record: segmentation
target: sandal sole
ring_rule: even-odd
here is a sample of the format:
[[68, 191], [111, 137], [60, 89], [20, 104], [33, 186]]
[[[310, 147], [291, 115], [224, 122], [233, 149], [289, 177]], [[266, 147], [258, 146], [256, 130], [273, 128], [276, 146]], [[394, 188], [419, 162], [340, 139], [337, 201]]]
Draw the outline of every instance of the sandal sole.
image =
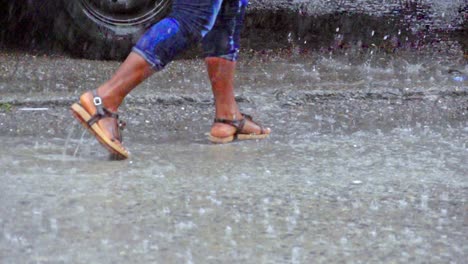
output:
[[235, 137], [233, 136], [223, 138], [215, 137], [211, 135], [208, 135], [208, 140], [212, 142], [212, 143], [221, 144], [229, 143], [233, 141]]
[[[242, 140], [258, 140], [267, 138], [269, 135], [270, 134], [253, 135], [255, 134], [249, 135], [251, 134], [238, 134], [237, 136], [237, 140], [241, 141]], [[211, 135], [208, 135], [208, 141], [209, 139], [212, 143], [223, 144], [232, 142], [236, 139], [235, 136], [232, 136], [223, 138], [215, 137]]]
[[87, 122], [91, 119], [91, 115], [78, 103], [74, 103], [71, 107], [72, 114], [79, 122], [79, 123], [91, 133], [93, 134], [100, 144], [104, 147], [113, 155], [114, 155], [116, 159], [128, 159], [129, 155], [128, 151], [113, 142], [107, 137], [97, 123], [96, 123], [91, 126], [89, 126]]

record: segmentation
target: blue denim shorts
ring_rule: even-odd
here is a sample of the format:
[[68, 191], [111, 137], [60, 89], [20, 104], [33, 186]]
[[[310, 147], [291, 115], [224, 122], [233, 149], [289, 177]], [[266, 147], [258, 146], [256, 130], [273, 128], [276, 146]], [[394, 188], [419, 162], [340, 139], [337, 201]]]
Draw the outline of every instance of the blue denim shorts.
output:
[[248, 0], [173, 0], [172, 11], [167, 17], [151, 27], [140, 39], [134, 47], [132, 51], [143, 57], [156, 70], [161, 70], [181, 52], [193, 44], [200, 42], [202, 43], [203, 53], [205, 57], [219, 57], [234, 61], [238, 59], [239, 49], [240, 34], [243, 24], [245, 10], [248, 4]]

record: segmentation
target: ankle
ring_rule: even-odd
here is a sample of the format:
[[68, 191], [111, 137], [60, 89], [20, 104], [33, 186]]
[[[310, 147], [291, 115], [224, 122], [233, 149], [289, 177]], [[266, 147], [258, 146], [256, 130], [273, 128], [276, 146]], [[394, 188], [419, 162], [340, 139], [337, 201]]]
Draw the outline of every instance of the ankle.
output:
[[111, 89], [107, 89], [103, 87], [101, 87], [97, 89], [97, 93], [102, 99], [104, 106], [105, 107], [112, 112], [117, 112], [119, 107], [123, 100], [119, 95], [113, 93]]
[[107, 96], [102, 98], [104, 106], [110, 111], [115, 113], [118, 112], [118, 109], [122, 102], [122, 99], [117, 98], [117, 96]]
[[242, 119], [242, 115], [238, 110], [228, 111], [219, 111], [217, 110], [215, 114], [215, 117], [218, 118], [230, 120], [238, 120]]

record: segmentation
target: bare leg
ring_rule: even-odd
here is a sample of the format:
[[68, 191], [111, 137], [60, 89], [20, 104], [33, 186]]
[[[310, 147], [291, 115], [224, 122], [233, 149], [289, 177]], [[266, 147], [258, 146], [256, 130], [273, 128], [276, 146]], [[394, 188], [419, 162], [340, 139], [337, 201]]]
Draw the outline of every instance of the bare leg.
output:
[[[243, 118], [241, 113], [235, 100], [234, 89], [234, 85], [233, 85], [236, 62], [230, 61], [222, 58], [214, 57], [210, 57], [205, 59], [208, 71], [209, 78], [212, 86], [212, 90], [215, 100], [215, 117], [230, 120], [239, 120]], [[212, 136], [221, 138], [233, 135], [236, 131], [235, 127], [222, 123], [214, 123], [211, 129], [211, 134]], [[247, 121], [245, 125], [243, 133], [250, 133], [261, 134], [261, 128], [252, 122]], [[265, 129], [264, 133], [269, 134], [271, 129]]]
[[131, 92], [134, 88], [144, 80], [153, 74], [151, 67], [142, 57], [137, 54], [132, 52], [121, 65], [110, 79], [99, 87], [97, 90], [98, 95], [103, 99], [104, 106], [115, 113], [126, 95]]
[[[137, 54], [132, 52], [121, 65], [110, 79], [99, 87], [97, 90], [97, 94], [102, 98], [102, 102], [105, 108], [112, 112], [117, 112], [118, 108], [127, 94], [131, 91], [140, 83], [147, 78], [154, 72], [151, 67], [142, 57]], [[114, 138], [118, 133], [118, 128], [117, 119], [106, 117], [99, 120], [98, 124], [108, 138]], [[93, 103], [93, 95], [91, 91], [89, 91], [80, 96], [81, 105], [92, 115], [96, 113], [96, 109]], [[116, 144], [121, 144], [121, 142], [116, 142]]]

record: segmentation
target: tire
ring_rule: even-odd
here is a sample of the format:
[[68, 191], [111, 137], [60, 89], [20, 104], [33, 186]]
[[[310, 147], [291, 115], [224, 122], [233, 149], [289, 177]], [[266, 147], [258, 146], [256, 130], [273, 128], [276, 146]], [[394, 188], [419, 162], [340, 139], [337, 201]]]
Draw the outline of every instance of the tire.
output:
[[63, 45], [73, 55], [84, 58], [93, 59], [123, 59], [146, 29], [166, 16], [170, 9], [171, 0], [62, 0], [63, 12], [58, 13], [54, 23], [54, 31], [57, 38]]

